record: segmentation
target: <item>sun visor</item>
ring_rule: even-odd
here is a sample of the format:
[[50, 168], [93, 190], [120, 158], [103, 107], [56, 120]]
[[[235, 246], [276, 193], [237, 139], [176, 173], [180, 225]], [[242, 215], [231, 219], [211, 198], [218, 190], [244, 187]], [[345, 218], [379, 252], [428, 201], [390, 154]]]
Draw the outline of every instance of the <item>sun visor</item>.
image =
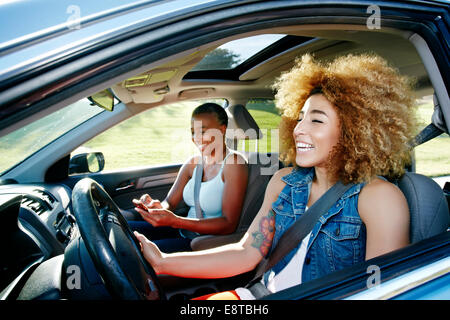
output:
[[126, 104], [132, 102], [133, 100], [133, 99], [130, 92], [125, 88], [120, 85], [121, 84], [116, 84], [111, 87], [111, 89], [116, 97], [121, 101]]
[[444, 132], [448, 134], [449, 134], [449, 131], [444, 119], [439, 103], [435, 94], [433, 96], [434, 107], [434, 111], [432, 115], [431, 122], [438, 128]]
[[176, 75], [178, 68], [159, 68], [127, 79], [112, 87], [112, 89], [115, 94], [122, 102], [127, 103], [131, 102], [138, 103], [153, 103], [161, 101], [164, 97], [164, 95], [170, 91], [169, 86], [169, 81]]
[[250, 139], [251, 140], [257, 139], [261, 139], [263, 135], [259, 127], [251, 115], [245, 107], [241, 104], [237, 104], [232, 106], [228, 109], [231, 114], [234, 121], [237, 126], [232, 132], [227, 132], [227, 138], [231, 139], [244, 140]]

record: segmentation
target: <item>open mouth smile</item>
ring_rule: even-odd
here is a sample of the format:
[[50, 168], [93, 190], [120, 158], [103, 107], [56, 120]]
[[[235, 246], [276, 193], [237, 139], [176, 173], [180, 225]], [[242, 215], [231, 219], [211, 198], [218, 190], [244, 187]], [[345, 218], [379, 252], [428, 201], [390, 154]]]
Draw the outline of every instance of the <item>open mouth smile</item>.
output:
[[297, 151], [300, 152], [305, 152], [310, 151], [314, 149], [314, 146], [310, 144], [304, 143], [299, 142], [299, 143], [296, 144]]

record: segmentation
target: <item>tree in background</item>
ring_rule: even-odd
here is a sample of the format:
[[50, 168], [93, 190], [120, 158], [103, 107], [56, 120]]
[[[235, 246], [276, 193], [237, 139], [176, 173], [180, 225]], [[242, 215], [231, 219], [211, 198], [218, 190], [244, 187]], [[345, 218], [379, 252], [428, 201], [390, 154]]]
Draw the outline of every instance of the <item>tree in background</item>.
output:
[[240, 61], [240, 55], [233, 52], [227, 49], [217, 48], [211, 52], [206, 55], [197, 65], [194, 69], [201, 70], [229, 69], [235, 67]]

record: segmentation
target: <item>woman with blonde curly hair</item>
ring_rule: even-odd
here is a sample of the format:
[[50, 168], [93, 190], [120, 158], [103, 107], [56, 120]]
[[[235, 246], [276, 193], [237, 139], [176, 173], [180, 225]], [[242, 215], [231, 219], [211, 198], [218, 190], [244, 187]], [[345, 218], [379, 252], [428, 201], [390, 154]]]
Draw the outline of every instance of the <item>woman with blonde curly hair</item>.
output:
[[[156, 246], [140, 234], [136, 234], [141, 244], [144, 255], [158, 273], [195, 278], [220, 278], [232, 276], [253, 270], [278, 242], [282, 234], [329, 189], [338, 181], [352, 185], [339, 199], [315, 224], [312, 230], [299, 245], [263, 275], [262, 284], [272, 293], [325, 275], [329, 273], [402, 247], [409, 243], [409, 211], [405, 197], [397, 187], [381, 177], [394, 178], [402, 174], [409, 158], [408, 141], [412, 138], [415, 128], [413, 108], [414, 98], [409, 81], [403, 77], [383, 59], [374, 55], [350, 55], [339, 57], [328, 63], [318, 63], [309, 55], [303, 55], [289, 72], [282, 74], [275, 84], [277, 105], [283, 114], [280, 130], [283, 162], [294, 165], [277, 171], [268, 184], [262, 206], [241, 242], [203, 251], [171, 254], [162, 254]], [[202, 297], [200, 299], [254, 299], [253, 294], [248, 289], [240, 288], [235, 290]]]

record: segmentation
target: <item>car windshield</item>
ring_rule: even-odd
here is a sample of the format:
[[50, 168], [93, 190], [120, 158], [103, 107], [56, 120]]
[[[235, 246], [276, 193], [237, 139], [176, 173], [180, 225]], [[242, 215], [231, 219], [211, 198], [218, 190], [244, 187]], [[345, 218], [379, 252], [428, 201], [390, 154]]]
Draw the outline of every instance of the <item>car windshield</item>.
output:
[[0, 175], [2, 175], [7, 171], [27, 158], [51, 142], [90, 118], [105, 110], [95, 106], [92, 106], [88, 99], [82, 99], [49, 115], [31, 123], [8, 134], [0, 138], [0, 153], [4, 155], [8, 153], [7, 157], [0, 157]]

